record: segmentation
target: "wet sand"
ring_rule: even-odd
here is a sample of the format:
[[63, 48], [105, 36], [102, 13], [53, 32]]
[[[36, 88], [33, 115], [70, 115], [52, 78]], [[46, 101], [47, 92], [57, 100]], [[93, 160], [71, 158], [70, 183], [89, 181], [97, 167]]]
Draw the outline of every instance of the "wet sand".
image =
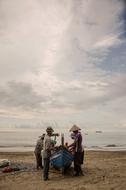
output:
[[[71, 174], [64, 176], [58, 171], [50, 170], [50, 174], [49, 176], [51, 180], [44, 182], [42, 178], [42, 172], [40, 169], [39, 171], [33, 170], [11, 173], [0, 175], [0, 190], [71, 190], [125, 190], [126, 188], [126, 151], [111, 152], [103, 151], [85, 151], [85, 162], [83, 166], [84, 176], [77, 177], [73, 177]], [[22, 163], [26, 165], [28, 164], [34, 167], [35, 165], [35, 158], [33, 152], [23, 153], [8, 153], [2, 152], [4, 153], [0, 153], [0, 159], [6, 158], [10, 160], [11, 162]]]

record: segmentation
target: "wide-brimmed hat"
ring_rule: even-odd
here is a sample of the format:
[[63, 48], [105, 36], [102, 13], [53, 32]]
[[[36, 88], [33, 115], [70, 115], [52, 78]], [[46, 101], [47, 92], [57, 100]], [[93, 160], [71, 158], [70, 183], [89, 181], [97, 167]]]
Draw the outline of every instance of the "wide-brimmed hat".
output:
[[48, 126], [46, 130], [48, 132], [54, 132], [53, 128], [50, 126]]
[[70, 132], [78, 131], [81, 130], [78, 126], [74, 124], [70, 130]]

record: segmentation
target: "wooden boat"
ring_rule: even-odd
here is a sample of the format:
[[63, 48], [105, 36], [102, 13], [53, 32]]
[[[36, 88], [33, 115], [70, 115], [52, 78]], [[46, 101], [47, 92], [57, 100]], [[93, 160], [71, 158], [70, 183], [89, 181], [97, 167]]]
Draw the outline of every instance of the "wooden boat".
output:
[[59, 150], [52, 155], [50, 159], [50, 161], [51, 165], [55, 168], [62, 169], [62, 172], [65, 173], [65, 170], [69, 168], [71, 165], [74, 158], [74, 157], [67, 149], [63, 148], [60, 150]]

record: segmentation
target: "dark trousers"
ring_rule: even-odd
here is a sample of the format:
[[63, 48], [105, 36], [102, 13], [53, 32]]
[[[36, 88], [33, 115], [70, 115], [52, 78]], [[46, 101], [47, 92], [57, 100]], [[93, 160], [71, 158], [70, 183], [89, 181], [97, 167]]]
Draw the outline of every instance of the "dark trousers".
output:
[[84, 150], [81, 154], [81, 164], [84, 164]]
[[44, 158], [44, 163], [43, 176], [44, 180], [47, 180], [48, 179], [49, 167], [50, 159], [48, 158]]
[[78, 175], [82, 173], [81, 165], [82, 163], [82, 156], [81, 152], [75, 152], [74, 159], [74, 170], [76, 173], [76, 175]]
[[35, 153], [36, 159], [36, 167], [38, 170], [40, 166], [41, 169], [43, 167], [42, 164], [42, 158], [40, 153]]

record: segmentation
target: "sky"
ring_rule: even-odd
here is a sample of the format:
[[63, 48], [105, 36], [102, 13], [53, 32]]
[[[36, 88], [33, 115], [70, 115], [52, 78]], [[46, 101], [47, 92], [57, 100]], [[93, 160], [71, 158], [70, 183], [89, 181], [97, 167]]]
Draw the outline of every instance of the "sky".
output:
[[58, 0], [0, 0], [0, 127], [38, 127], [50, 125], [63, 128], [68, 128], [75, 123], [85, 130], [126, 130], [126, 62], [126, 17], [125, 2], [121, 0]]

